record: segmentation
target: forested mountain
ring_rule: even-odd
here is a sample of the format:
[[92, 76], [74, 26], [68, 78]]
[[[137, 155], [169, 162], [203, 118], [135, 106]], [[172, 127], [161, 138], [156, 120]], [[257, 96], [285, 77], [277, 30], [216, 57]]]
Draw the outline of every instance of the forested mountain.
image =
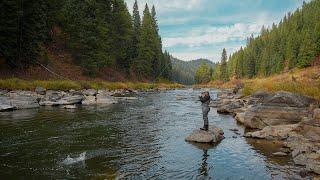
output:
[[[273, 24], [271, 28], [262, 27], [260, 36], [254, 38], [253, 36], [248, 38], [246, 47], [242, 48], [230, 56], [228, 62], [225, 62], [227, 57], [226, 55], [222, 55], [222, 62], [217, 66], [214, 78], [216, 79], [225, 80], [232, 78], [250, 78], [260, 76], [267, 76], [278, 73], [298, 67], [303, 68], [311, 65], [312, 63], [320, 53], [320, 0], [315, 0], [303, 4], [302, 8], [297, 9], [294, 13], [289, 13], [281, 20], [279, 24]], [[227, 77], [225, 74], [227, 71]]]
[[197, 69], [199, 68], [202, 63], [203, 63], [213, 68], [215, 67], [215, 63], [212, 62], [212, 61], [205, 59], [200, 59], [189, 61], [183, 61], [173, 57], [171, 58], [172, 62], [172, 77], [173, 81], [178, 82], [184, 84], [190, 85], [195, 83], [195, 77]]
[[3, 0], [0, 4], [0, 59], [4, 59], [7, 65], [14, 70], [19, 69], [23, 69], [38, 63], [46, 64], [51, 61], [48, 57], [49, 46], [57, 39], [63, 42], [63, 49], [71, 54], [74, 64], [82, 67], [83, 73], [89, 76], [95, 76], [100, 69], [108, 67], [121, 71], [126, 72], [127, 77], [135, 76], [142, 79], [154, 80], [160, 78], [171, 78], [171, 64], [169, 52], [162, 52], [162, 44], [156, 17], [156, 11], [153, 5], [151, 11], [146, 3], [141, 19], [137, 2], [135, 1], [132, 16], [129, 12], [126, 3], [122, 0], [50, 0]]

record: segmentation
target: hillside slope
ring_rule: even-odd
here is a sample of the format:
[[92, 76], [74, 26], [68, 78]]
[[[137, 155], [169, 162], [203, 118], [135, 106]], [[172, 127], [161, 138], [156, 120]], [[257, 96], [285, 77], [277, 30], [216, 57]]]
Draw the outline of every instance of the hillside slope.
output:
[[199, 67], [202, 62], [206, 63], [207, 64], [213, 68], [215, 67], [215, 63], [207, 59], [200, 59], [189, 61], [183, 61], [173, 57], [171, 58], [172, 64], [172, 77], [173, 81], [183, 84], [191, 85], [195, 83], [195, 79], [194, 79], [197, 68]]
[[292, 92], [310, 96], [320, 100], [320, 64], [315, 66], [302, 69], [294, 69], [290, 71], [275, 75], [269, 77], [261, 78], [234, 80], [224, 83], [221, 81], [213, 81], [205, 85], [196, 85], [193, 87], [205, 87], [224, 88], [222, 89], [229, 88], [233, 88], [240, 85], [244, 87], [243, 90], [244, 95], [249, 95], [255, 92], [260, 90], [269, 92], [284, 91]]

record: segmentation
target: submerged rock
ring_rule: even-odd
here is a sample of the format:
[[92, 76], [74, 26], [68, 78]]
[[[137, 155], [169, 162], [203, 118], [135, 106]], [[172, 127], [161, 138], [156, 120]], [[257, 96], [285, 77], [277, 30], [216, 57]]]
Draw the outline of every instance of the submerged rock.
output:
[[224, 137], [224, 133], [222, 129], [218, 127], [214, 126], [209, 126], [209, 130], [208, 131], [204, 131], [199, 129], [194, 130], [191, 134], [187, 136], [185, 140], [189, 142], [207, 143], [217, 143], [221, 141]]
[[76, 105], [67, 105], [63, 107], [66, 109], [76, 109], [77, 108]]

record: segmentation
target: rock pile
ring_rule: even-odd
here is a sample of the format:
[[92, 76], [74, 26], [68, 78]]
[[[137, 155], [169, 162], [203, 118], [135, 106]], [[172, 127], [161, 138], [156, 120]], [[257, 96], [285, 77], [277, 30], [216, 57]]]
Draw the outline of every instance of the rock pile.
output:
[[305, 166], [306, 170], [319, 174], [320, 174], [320, 115], [319, 102], [313, 98], [292, 93], [282, 91], [275, 93], [268, 93], [263, 91], [257, 92], [250, 96], [244, 97], [230, 93], [230, 91], [225, 91], [218, 96], [218, 99], [212, 102], [218, 102], [217, 109], [219, 113], [226, 113], [234, 115], [237, 121], [241, 123], [248, 128], [256, 129], [258, 131], [246, 133], [244, 137], [272, 140], [282, 140], [284, 145], [278, 154], [284, 155], [290, 152], [295, 164]]
[[23, 109], [37, 108], [41, 106], [63, 106], [71, 108], [75, 106], [67, 106], [70, 105], [80, 104], [85, 105], [105, 105], [114, 104], [121, 100], [131, 100], [136, 99], [137, 92], [130, 90], [119, 90], [113, 91], [89, 89], [82, 90], [78, 91], [74, 90], [64, 91], [46, 90], [42, 87], [38, 87], [33, 91], [12, 91], [0, 90], [0, 111], [10, 111], [14, 110]]

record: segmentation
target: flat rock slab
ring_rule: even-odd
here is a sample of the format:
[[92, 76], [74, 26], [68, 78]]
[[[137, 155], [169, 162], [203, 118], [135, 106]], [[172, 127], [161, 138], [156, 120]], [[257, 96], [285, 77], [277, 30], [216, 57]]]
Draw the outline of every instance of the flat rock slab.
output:
[[206, 143], [217, 143], [224, 139], [224, 133], [222, 129], [218, 127], [214, 126], [209, 126], [209, 130], [208, 131], [204, 131], [199, 129], [194, 130], [191, 134], [187, 136], [185, 140], [189, 142]]
[[7, 111], [11, 111], [17, 109], [13, 106], [0, 104], [0, 112]]

